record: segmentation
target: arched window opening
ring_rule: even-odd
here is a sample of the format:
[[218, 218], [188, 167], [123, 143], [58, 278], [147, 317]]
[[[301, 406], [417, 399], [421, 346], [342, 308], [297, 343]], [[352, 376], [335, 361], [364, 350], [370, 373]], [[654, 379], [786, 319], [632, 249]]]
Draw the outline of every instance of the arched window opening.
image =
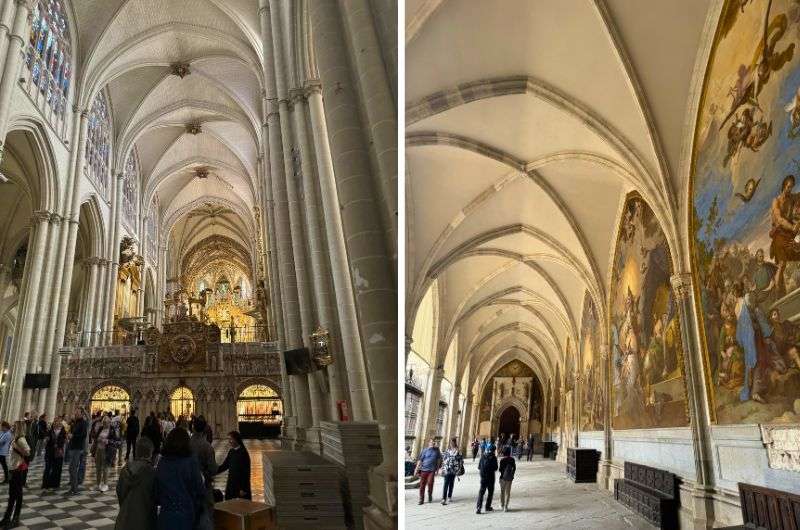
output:
[[115, 385], [107, 385], [97, 390], [92, 396], [90, 406], [91, 413], [111, 411], [117, 410], [123, 415], [127, 415], [130, 408], [130, 394], [124, 389]]
[[123, 214], [130, 227], [134, 228], [136, 225], [136, 212], [137, 196], [139, 177], [139, 168], [136, 154], [134, 150], [131, 150], [126, 161], [123, 173]]
[[30, 72], [30, 89], [36, 88], [34, 95], [40, 96], [56, 116], [63, 118], [71, 82], [72, 74], [71, 39], [63, 2], [56, 0], [39, 0], [32, 12], [32, 21], [28, 47], [25, 58], [27, 67]]
[[173, 392], [171, 396], [171, 405], [170, 409], [172, 414], [177, 418], [182, 415], [188, 418], [195, 410], [195, 401], [193, 393], [188, 387], [178, 387]]
[[277, 392], [268, 385], [258, 384], [248, 386], [240, 393], [237, 403], [237, 413], [240, 432], [244, 438], [274, 438], [280, 436], [280, 428], [283, 416], [283, 403]]
[[88, 119], [88, 124], [85, 156], [84, 173], [95, 182], [105, 196], [108, 191], [108, 175], [110, 152], [111, 122], [108, 104], [105, 96], [101, 91], [94, 100]]

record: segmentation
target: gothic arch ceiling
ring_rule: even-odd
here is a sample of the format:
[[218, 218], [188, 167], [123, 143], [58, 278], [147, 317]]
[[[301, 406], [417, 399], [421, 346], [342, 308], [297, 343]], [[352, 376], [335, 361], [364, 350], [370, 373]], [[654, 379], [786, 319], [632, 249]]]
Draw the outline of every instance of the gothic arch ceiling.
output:
[[[87, 0], [73, 3], [78, 39], [81, 105], [87, 105], [98, 91], [106, 87], [112, 105], [116, 161], [114, 167], [121, 168], [130, 151], [136, 149], [141, 175], [139, 186], [143, 215], [155, 215], [172, 236], [189, 227], [186, 237], [169, 246], [180, 251], [174, 260], [208, 234], [208, 220], [203, 224], [190, 212], [206, 202], [221, 205], [237, 205], [235, 214], [220, 216], [217, 228], [249, 249], [248, 231], [252, 231], [252, 212], [257, 200], [258, 145], [261, 128], [260, 105], [262, 61], [257, 1], [239, 0]], [[153, 197], [158, 196], [159, 212], [148, 212]], [[176, 70], [175, 65], [188, 65], [189, 73]], [[190, 128], [199, 124], [199, 131]]]
[[417, 305], [433, 279], [440, 280], [439, 352], [458, 330], [461, 353], [470, 355], [472, 383], [486, 376], [481, 370], [512, 350], [535, 363], [542, 382], [553, 375], [557, 363], [562, 362], [567, 340], [576, 343], [584, 294], [588, 289], [600, 311], [604, 310], [618, 214], [625, 193], [635, 188], [648, 200], [674, 246], [681, 232], [676, 191], [685, 188], [684, 132], [693, 120], [693, 81], [709, 1], [665, 3], [644, 14], [633, 0], [504, 0], [502, 8], [492, 9], [481, 3], [458, 0], [410, 0], [406, 6], [407, 227], [407, 315], [412, 326]]
[[[169, 259], [168, 270], [171, 275], [186, 274], [185, 267], [189, 266], [195, 271], [214, 260], [226, 260], [249, 272], [251, 267], [252, 243], [252, 228], [232, 207], [215, 202], [201, 202], [178, 216], [169, 232]], [[225, 244], [216, 244], [221, 241]]]

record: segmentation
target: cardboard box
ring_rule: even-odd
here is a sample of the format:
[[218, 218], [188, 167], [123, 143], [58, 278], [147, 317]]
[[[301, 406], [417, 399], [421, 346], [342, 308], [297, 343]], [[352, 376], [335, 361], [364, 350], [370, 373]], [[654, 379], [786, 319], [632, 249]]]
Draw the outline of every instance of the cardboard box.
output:
[[265, 504], [242, 499], [233, 499], [215, 504], [214, 520], [215, 530], [273, 530], [277, 529], [273, 508]]

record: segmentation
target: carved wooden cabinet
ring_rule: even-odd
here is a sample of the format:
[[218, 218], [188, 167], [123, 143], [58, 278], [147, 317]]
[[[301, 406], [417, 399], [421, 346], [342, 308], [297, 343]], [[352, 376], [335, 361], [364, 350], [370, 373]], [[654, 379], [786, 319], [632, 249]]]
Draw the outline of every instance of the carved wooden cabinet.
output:
[[581, 483], [596, 482], [600, 452], [594, 449], [568, 448], [567, 451], [567, 466], [566, 468], [567, 474], [575, 483]]

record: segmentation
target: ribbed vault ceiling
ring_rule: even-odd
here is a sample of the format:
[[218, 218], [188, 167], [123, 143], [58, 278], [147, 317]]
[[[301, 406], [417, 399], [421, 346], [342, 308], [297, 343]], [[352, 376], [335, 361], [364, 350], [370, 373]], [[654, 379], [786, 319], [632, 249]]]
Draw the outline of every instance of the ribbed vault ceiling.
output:
[[584, 293], [588, 291], [604, 312], [618, 215], [625, 193], [636, 188], [653, 208], [673, 244], [682, 229], [677, 218], [677, 191], [685, 187], [683, 172], [684, 130], [689, 117], [695, 67], [709, 1], [654, 4], [644, 11], [634, 0], [505, 0], [494, 10], [479, 2], [452, 0], [410, 0], [406, 3], [407, 193], [407, 309], [410, 336], [416, 309], [434, 279], [438, 279], [439, 299], [437, 365], [441, 365], [451, 339], [458, 336], [458, 351], [471, 362], [460, 362], [459, 379], [471, 367], [462, 387], [477, 391], [497, 368], [514, 358], [525, 360], [545, 384], [563, 363], [567, 342], [576, 345]]

